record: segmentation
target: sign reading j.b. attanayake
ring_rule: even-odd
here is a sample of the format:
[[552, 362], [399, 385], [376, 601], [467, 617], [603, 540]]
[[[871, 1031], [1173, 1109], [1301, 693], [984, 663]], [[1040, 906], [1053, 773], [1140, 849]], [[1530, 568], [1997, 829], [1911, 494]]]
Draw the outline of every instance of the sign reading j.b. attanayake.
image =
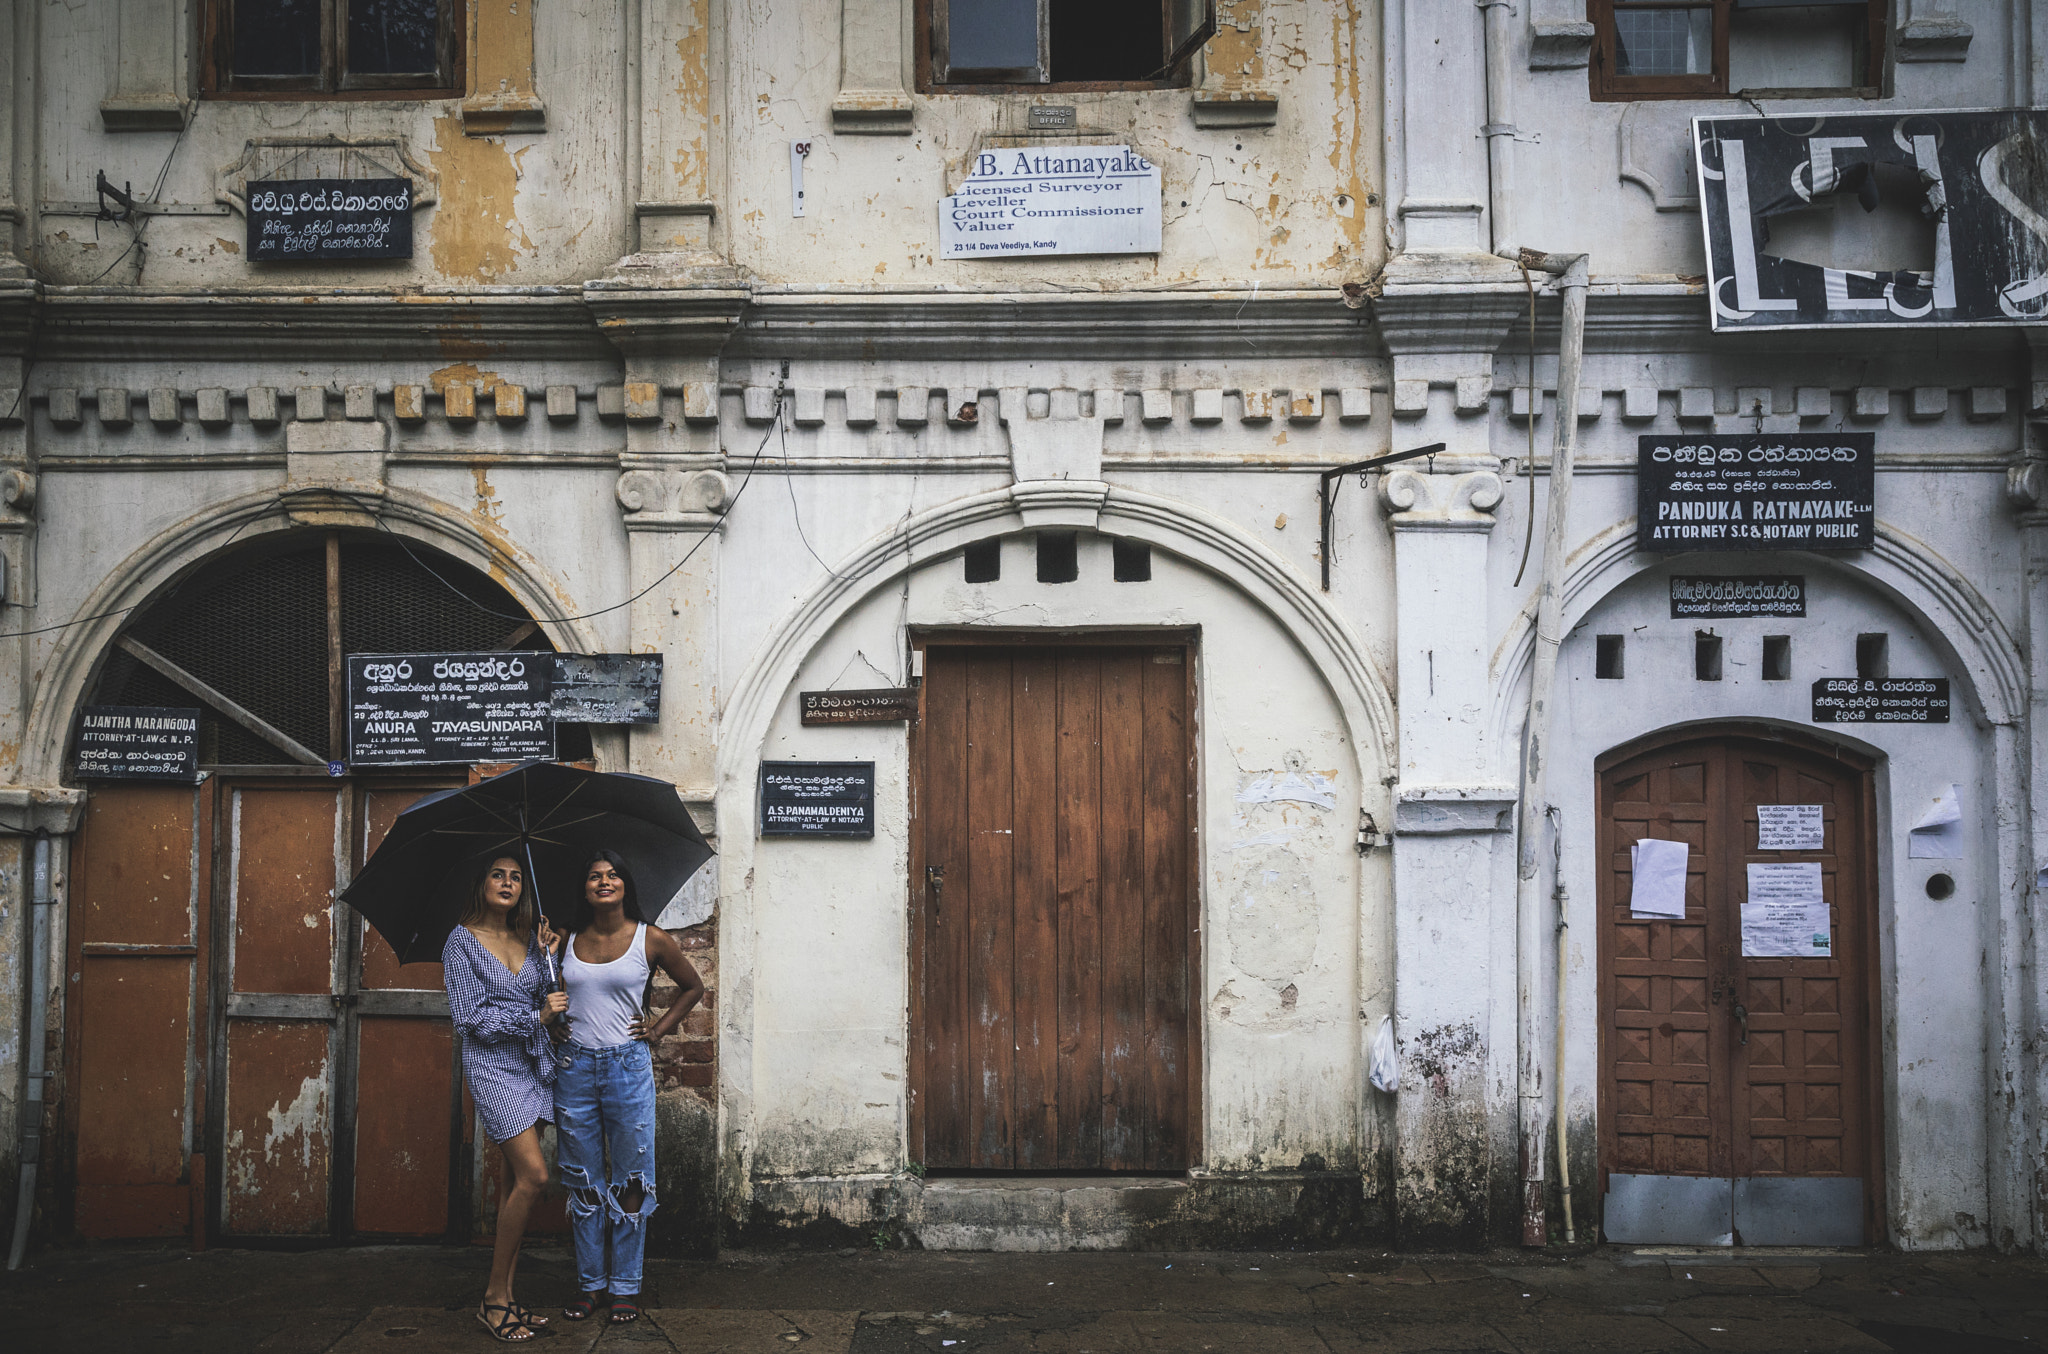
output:
[[941, 256], [948, 259], [1043, 255], [1157, 253], [1161, 249], [1162, 193], [1160, 168], [1125, 146], [1036, 146], [985, 150], [978, 154], [971, 174], [954, 195], [939, 200]]

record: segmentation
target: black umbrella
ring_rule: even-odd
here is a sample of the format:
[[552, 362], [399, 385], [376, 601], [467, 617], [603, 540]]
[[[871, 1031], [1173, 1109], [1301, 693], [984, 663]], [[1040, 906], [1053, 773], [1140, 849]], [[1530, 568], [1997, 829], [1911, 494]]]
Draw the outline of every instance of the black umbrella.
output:
[[469, 903], [476, 880], [493, 859], [509, 856], [526, 864], [529, 889], [556, 928], [566, 928], [582, 889], [582, 873], [596, 849], [613, 849], [627, 862], [644, 920], [649, 921], [713, 853], [671, 783], [640, 775], [596, 772], [536, 760], [470, 786], [424, 797], [400, 813], [379, 847], [341, 896], [379, 930], [403, 963], [439, 961], [445, 941]]

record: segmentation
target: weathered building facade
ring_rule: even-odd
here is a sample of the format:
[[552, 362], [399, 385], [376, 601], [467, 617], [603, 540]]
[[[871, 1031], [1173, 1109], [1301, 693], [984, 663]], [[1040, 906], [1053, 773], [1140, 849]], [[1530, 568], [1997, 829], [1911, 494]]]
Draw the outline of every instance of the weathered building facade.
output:
[[[662, 1052], [661, 1214], [671, 1246], [784, 1237], [982, 1247], [1484, 1240], [1613, 1234], [1785, 1239], [1787, 1209], [1901, 1247], [2039, 1246], [2044, 1219], [2043, 726], [2048, 369], [2022, 274], [2010, 314], [1978, 327], [1715, 332], [1690, 119], [1767, 113], [1796, 138], [1821, 114], [2039, 108], [2048, 97], [2048, 9], [2014, 0], [1759, 9], [1713, 0], [1666, 33], [1615, 1], [1221, 0], [1206, 38], [1181, 4], [1076, 45], [1073, 8], [915, 0], [700, 0], [416, 6], [428, 27], [376, 50], [351, 18], [289, 53], [209, 0], [139, 0], [73, 9], [17, 0], [1, 53], [9, 220], [0, 429], [0, 744], [10, 752], [0, 844], [0, 1204], [34, 1155], [43, 1235], [436, 1237], [488, 1227], [493, 1189], [431, 971], [398, 966], [334, 895], [405, 801], [472, 773], [348, 764], [345, 654], [501, 651], [662, 654], [658, 723], [562, 728], [557, 755], [675, 781], [720, 850], [716, 865], [663, 914], [701, 961], [713, 998]], [[1639, 550], [1638, 444], [1871, 434], [1875, 520], [1868, 549]], [[1126, 149], [1159, 173], [1156, 252], [947, 258], [941, 205], [994, 157]], [[406, 182], [407, 258], [258, 258], [248, 215], [285, 181]], [[80, 779], [75, 736], [85, 706], [201, 708], [198, 785]], [[784, 761], [873, 764], [871, 838], [763, 836], [760, 770]], [[1835, 942], [1823, 957], [1746, 956], [1739, 883], [1756, 862], [1817, 865]], [[1816, 723], [1817, 681], [1945, 680], [1947, 722]], [[1631, 917], [1628, 846], [1640, 837], [1689, 843], [1686, 915]], [[1797, 579], [1803, 614], [1692, 619], [1672, 599], [1747, 578]], [[807, 723], [803, 693], [914, 688], [907, 722]], [[1994, 165], [2024, 264], [2043, 212], [2031, 140]], [[1758, 805], [1821, 805], [1822, 846], [1757, 852]], [[967, 11], [1031, 13], [1039, 46], [991, 58]], [[1939, 793], [1964, 811], [1928, 856], [1910, 833]], [[1400, 1089], [1371, 1084], [1373, 1038], [1392, 1019]], [[47, 1112], [34, 1112], [33, 1030], [45, 1027]]]

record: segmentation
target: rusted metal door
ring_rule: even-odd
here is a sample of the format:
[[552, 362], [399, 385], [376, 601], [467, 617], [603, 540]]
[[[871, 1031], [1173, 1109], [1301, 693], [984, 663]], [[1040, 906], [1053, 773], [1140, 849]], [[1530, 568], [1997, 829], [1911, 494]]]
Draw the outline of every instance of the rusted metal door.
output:
[[71, 1225], [81, 1235], [102, 1238], [175, 1237], [189, 1232], [204, 1171], [193, 1155], [203, 1067], [207, 972], [200, 960], [208, 941], [210, 788], [119, 785], [94, 790], [74, 845], [67, 971], [72, 977], [67, 1004], [78, 1015], [67, 1023], [68, 1136], [72, 1174]]
[[1193, 1051], [1188, 1007], [1193, 958], [1188, 873], [1192, 774], [1188, 650], [1184, 644], [954, 645], [927, 644], [923, 714], [915, 734], [915, 822], [912, 889], [917, 1041], [912, 1131], [922, 1162], [940, 1169], [1183, 1170], [1192, 1158]]
[[[1726, 1233], [1736, 1241], [1770, 1245], [1805, 1234], [1785, 1210], [1853, 1208], [1852, 1230], [1875, 1236], [1879, 1189], [1873, 1031], [1875, 890], [1869, 769], [1847, 758], [1773, 739], [1727, 737], [1687, 740], [1619, 759], [1601, 769], [1600, 1128], [1602, 1173], [1652, 1182], [1680, 1178], [1729, 1183]], [[1744, 955], [1741, 906], [1747, 895], [1747, 864], [1764, 862], [1817, 862], [1830, 915], [1832, 950], [1826, 957], [1767, 958]], [[1645, 836], [1688, 843], [1686, 915], [1668, 920], [1631, 917], [1630, 844]], [[1759, 851], [1758, 804], [1820, 805], [1824, 848], [1810, 851]], [[1685, 1185], [1685, 1197], [1699, 1202], [1720, 1196]]]

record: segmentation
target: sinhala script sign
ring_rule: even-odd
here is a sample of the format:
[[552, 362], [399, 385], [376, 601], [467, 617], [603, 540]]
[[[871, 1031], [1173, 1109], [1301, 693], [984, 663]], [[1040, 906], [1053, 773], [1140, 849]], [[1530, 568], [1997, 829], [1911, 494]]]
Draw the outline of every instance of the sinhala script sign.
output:
[[1038, 146], [987, 150], [978, 154], [972, 173], [954, 195], [939, 200], [941, 256], [948, 259], [1043, 255], [1158, 253], [1161, 247], [1162, 185], [1160, 168], [1125, 146]]

